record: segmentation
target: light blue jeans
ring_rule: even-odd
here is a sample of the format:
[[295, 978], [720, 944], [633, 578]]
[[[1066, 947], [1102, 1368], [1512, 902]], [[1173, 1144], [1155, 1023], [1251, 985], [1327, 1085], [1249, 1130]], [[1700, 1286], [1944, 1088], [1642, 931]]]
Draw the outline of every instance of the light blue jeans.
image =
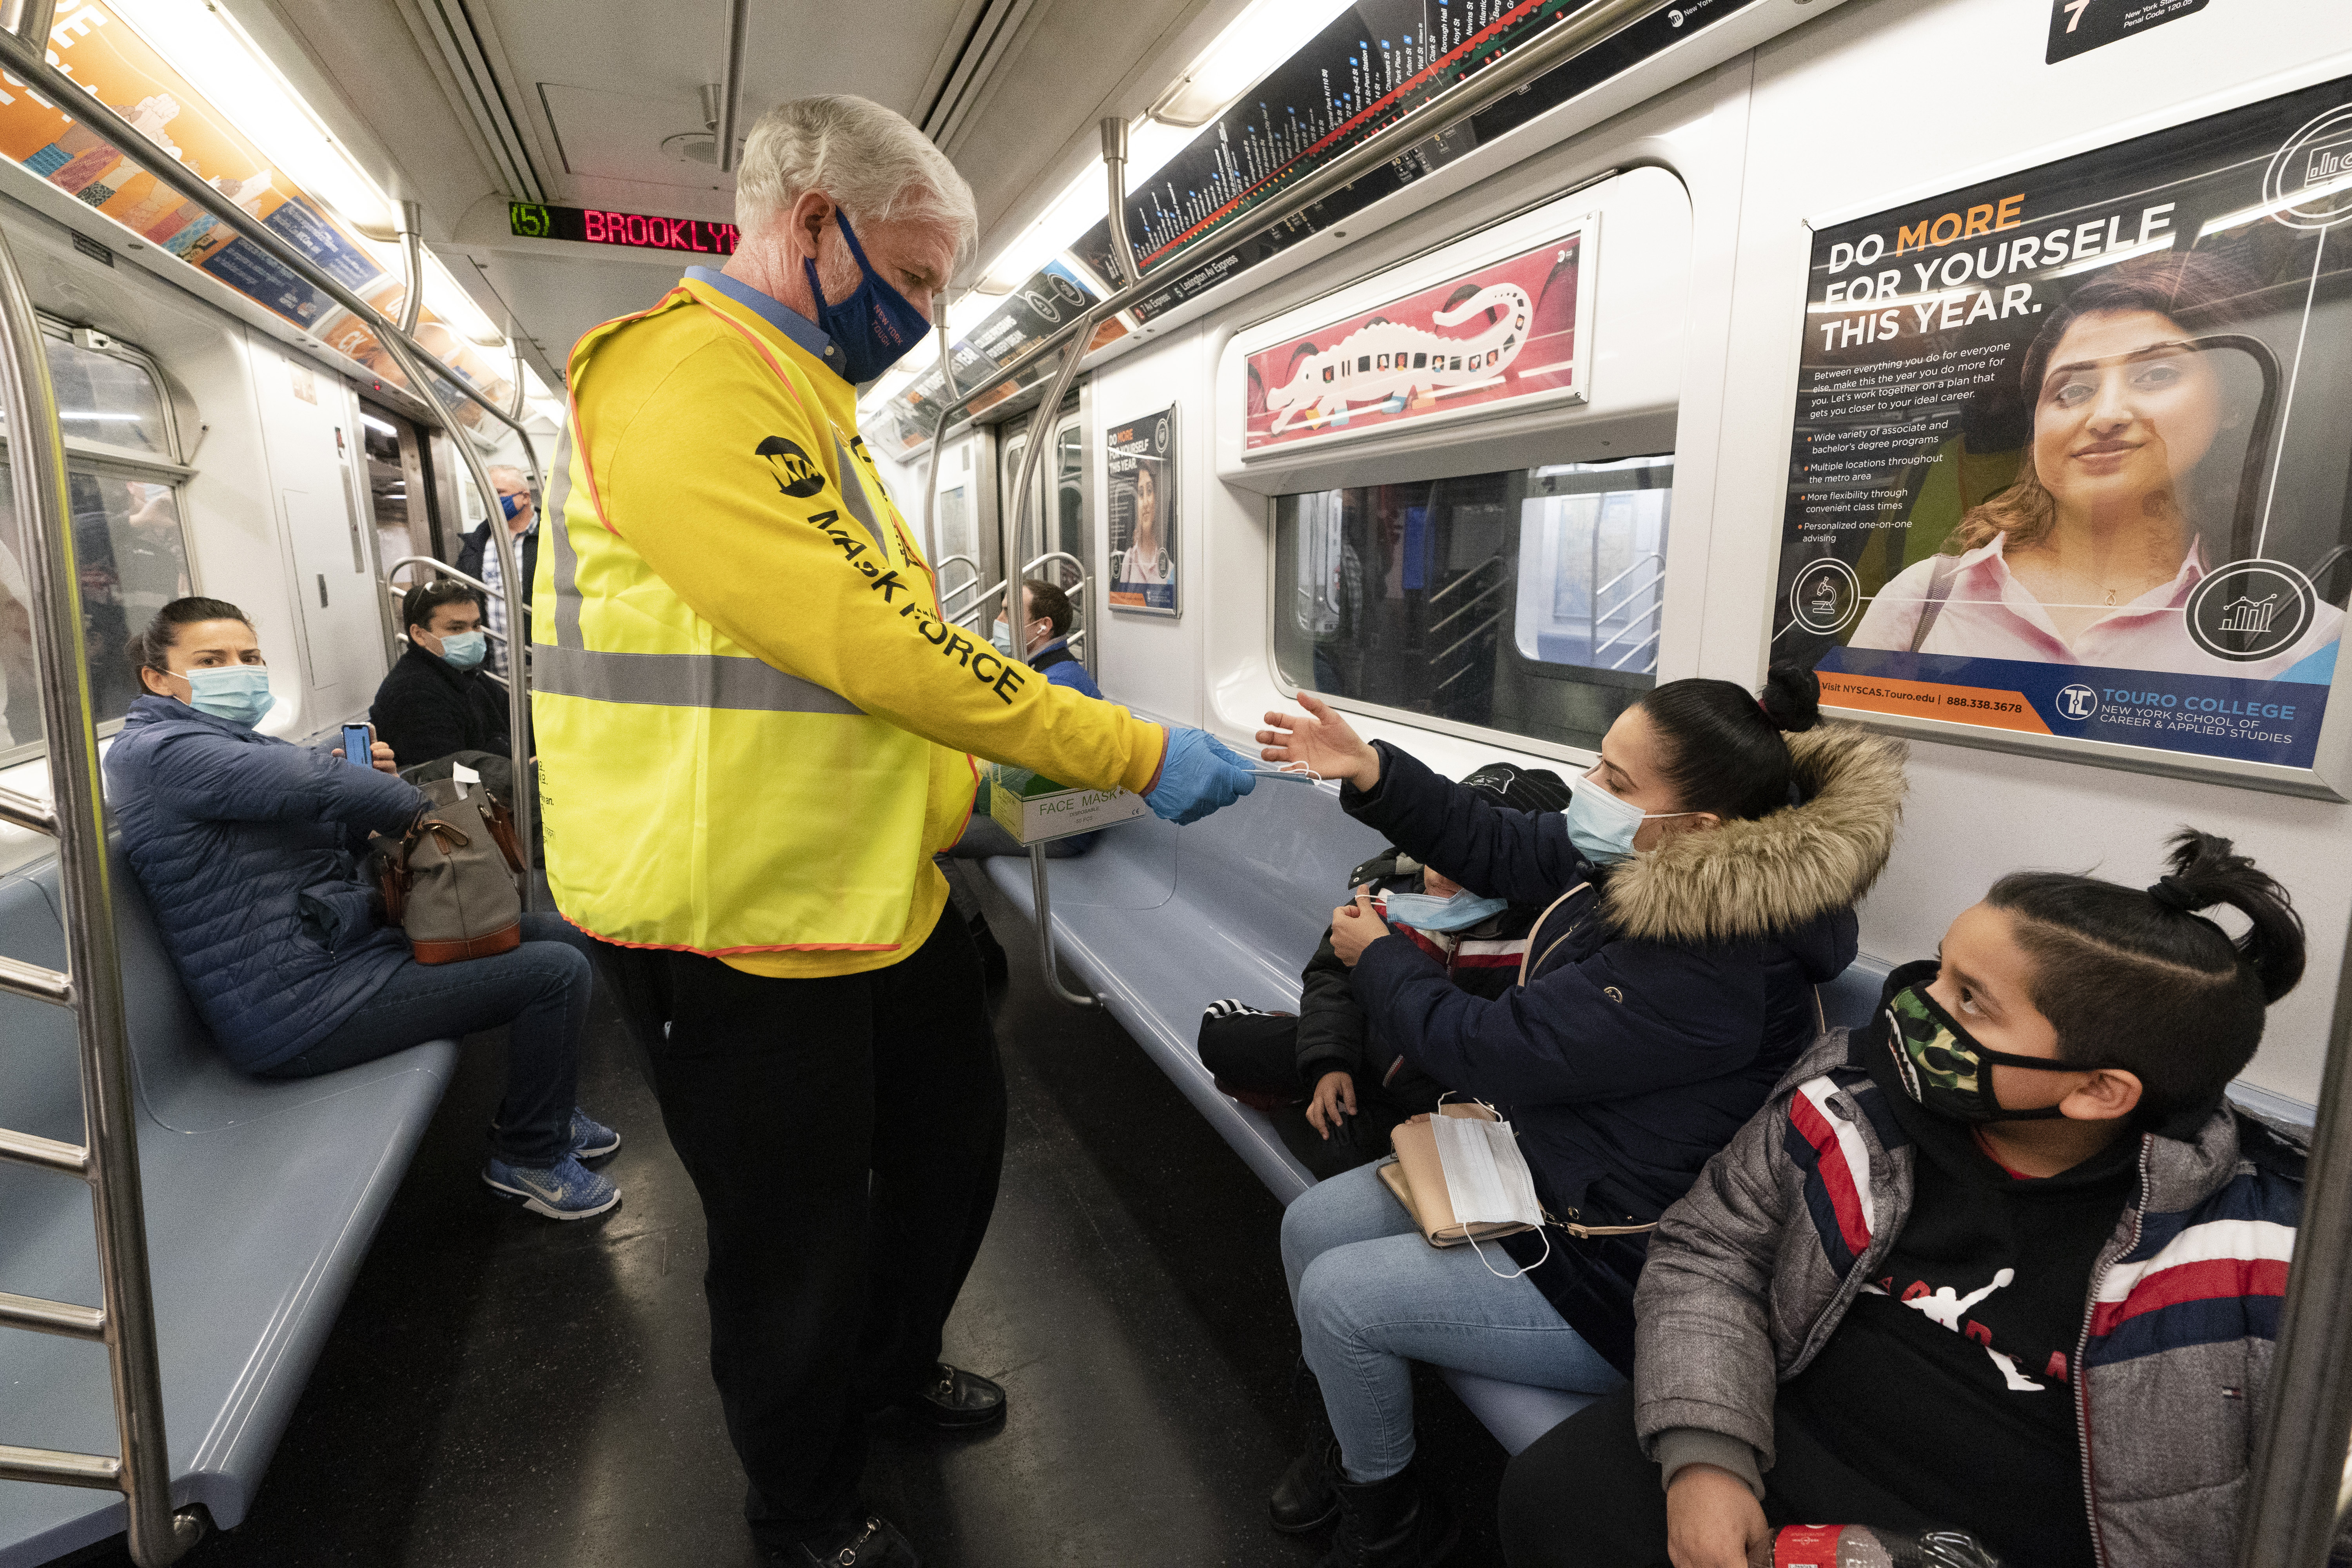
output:
[[1419, 1361], [1507, 1381], [1600, 1394], [1622, 1387], [1624, 1378], [1571, 1329], [1532, 1281], [1490, 1274], [1486, 1263], [1510, 1276], [1517, 1266], [1496, 1246], [1484, 1247], [1485, 1261], [1468, 1247], [1432, 1248], [1380, 1180], [1376, 1163], [1324, 1181], [1293, 1202], [1284, 1215], [1281, 1247], [1306, 1361], [1316, 1375], [1340, 1448], [1346, 1479], [1360, 1484], [1382, 1479], [1403, 1469], [1415, 1453], [1410, 1362]]

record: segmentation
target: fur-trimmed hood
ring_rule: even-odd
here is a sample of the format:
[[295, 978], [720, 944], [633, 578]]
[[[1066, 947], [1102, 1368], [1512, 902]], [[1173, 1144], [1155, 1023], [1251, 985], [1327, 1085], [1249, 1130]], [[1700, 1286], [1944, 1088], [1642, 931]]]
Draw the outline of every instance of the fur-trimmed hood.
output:
[[1789, 930], [1859, 901], [1887, 863], [1906, 791], [1906, 743], [1846, 724], [1827, 723], [1788, 738], [1796, 785], [1804, 801], [1761, 818], [1727, 823], [1712, 831], [1678, 835], [1658, 849], [1612, 868], [1606, 880], [1603, 909], [1610, 922], [1627, 937], [1658, 942], [1706, 942], [1755, 937]]

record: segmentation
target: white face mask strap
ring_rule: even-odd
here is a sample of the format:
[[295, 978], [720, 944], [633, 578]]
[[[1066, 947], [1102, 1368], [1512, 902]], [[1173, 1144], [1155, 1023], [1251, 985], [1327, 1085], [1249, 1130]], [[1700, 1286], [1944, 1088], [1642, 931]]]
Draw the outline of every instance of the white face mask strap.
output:
[[1465, 1228], [1465, 1235], [1482, 1265], [1492, 1275], [1500, 1279], [1514, 1280], [1520, 1279], [1548, 1260], [1549, 1252], [1549, 1230], [1538, 1226], [1538, 1232], [1542, 1237], [1545, 1250], [1535, 1263], [1525, 1267], [1513, 1273], [1506, 1274], [1496, 1269], [1486, 1260], [1475, 1237]]

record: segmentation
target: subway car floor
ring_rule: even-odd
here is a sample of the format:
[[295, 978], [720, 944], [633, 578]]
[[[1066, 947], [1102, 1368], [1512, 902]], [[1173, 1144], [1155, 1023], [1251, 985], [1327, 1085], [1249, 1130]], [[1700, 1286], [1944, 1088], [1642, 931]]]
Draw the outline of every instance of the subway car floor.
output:
[[[582, 1102], [625, 1133], [610, 1171], [625, 1201], [600, 1220], [557, 1226], [501, 1207], [476, 1178], [499, 1078], [495, 1037], [470, 1047], [353, 1289], [247, 1521], [190, 1553], [189, 1568], [750, 1568], [759, 1561], [740, 1520], [742, 1484], [707, 1372], [700, 1214], [616, 1017], [602, 996], [583, 1075]], [[1279, 1206], [1115, 1022], [1046, 996], [1030, 931], [992, 889], [983, 897], [1013, 971], [997, 1029], [1012, 1100], [1007, 1164], [991, 1232], [946, 1333], [948, 1358], [1001, 1381], [1011, 1395], [1005, 1426], [974, 1436], [937, 1436], [887, 1415], [875, 1420], [866, 1501], [909, 1533], [929, 1568], [1171, 1568], [1314, 1563], [1325, 1538], [1285, 1539], [1267, 1527], [1264, 1500], [1300, 1433], [1286, 1385], [1296, 1343], [1277, 1257]], [[1417, 1380], [1424, 1461], [1463, 1515], [1462, 1568], [1501, 1563], [1493, 1514], [1504, 1453], [1425, 1368]], [[119, 1542], [79, 1562], [129, 1568]]]

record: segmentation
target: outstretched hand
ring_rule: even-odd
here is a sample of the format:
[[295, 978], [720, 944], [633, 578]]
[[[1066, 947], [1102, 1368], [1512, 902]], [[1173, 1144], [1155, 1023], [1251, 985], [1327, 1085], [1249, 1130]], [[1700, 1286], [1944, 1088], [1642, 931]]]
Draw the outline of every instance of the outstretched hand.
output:
[[1374, 788], [1380, 778], [1380, 756], [1378, 751], [1361, 739], [1339, 714], [1314, 694], [1301, 690], [1297, 700], [1306, 711], [1305, 717], [1271, 710], [1264, 717], [1268, 727], [1256, 732], [1264, 760], [1282, 763], [1302, 763], [1324, 778], [1348, 780], [1365, 792]]

